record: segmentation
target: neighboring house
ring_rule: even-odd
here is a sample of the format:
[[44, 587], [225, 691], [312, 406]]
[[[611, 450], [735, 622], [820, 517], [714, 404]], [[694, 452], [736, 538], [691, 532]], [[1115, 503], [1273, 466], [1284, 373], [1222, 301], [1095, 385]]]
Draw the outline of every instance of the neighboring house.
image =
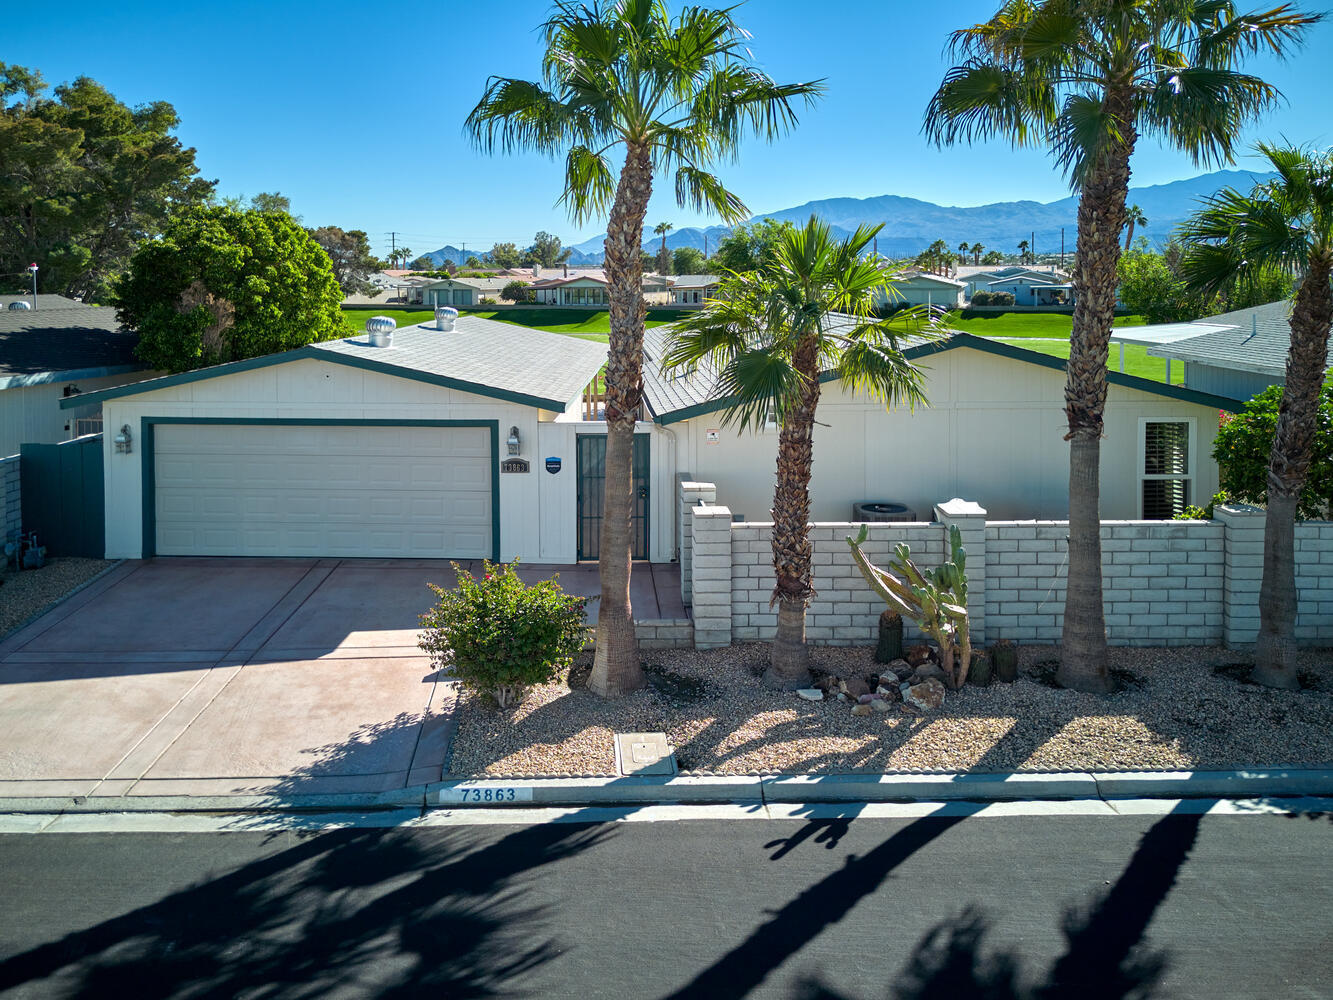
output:
[[[605, 346], [464, 314], [448, 331], [427, 323], [399, 329], [389, 347], [373, 347], [365, 335], [102, 391], [87, 398], [102, 405], [108, 428], [130, 428], [131, 453], [119, 453], [104, 434], [106, 556], [114, 559], [157, 555], [484, 558], [565, 564], [597, 556], [606, 424], [582, 418], [584, 394], [605, 364]], [[977, 498], [997, 520], [1065, 517], [1068, 475], [1062, 360], [957, 333], [942, 343], [907, 340], [908, 355], [924, 368], [928, 405], [893, 410], [846, 391], [828, 374], [818, 413], [811, 514], [816, 521], [849, 521], [856, 501], [896, 499], [926, 518], [940, 497]], [[634, 556], [667, 563], [678, 555], [677, 479], [712, 481], [738, 518], [766, 521], [771, 507], [778, 434], [776, 427], [744, 434], [724, 426], [710, 371], [668, 376], [659, 370], [669, 328], [646, 330], [644, 411], [636, 432]], [[1102, 460], [1102, 513], [1110, 519], [1164, 518], [1217, 489], [1217, 468], [1209, 457], [1221, 409], [1235, 407], [1231, 401], [1114, 372], [1110, 377]]]
[[1056, 301], [1067, 289], [1072, 295], [1072, 287], [1067, 284], [1061, 284], [1057, 290], [1055, 282], [1044, 277], [1022, 274], [998, 279], [987, 284], [985, 290], [994, 293], [1007, 293], [1013, 296], [1015, 306], [1033, 306], [1045, 304], [1064, 304]]
[[406, 300], [409, 305], [438, 306], [481, 306], [483, 298], [499, 302], [502, 290], [516, 280], [530, 285], [533, 279], [508, 275], [498, 275], [493, 277], [466, 277], [438, 278], [420, 277], [407, 279]]
[[940, 307], [951, 310], [962, 307], [965, 283], [952, 278], [928, 272], [910, 271], [893, 283], [894, 295], [881, 291], [876, 296], [875, 305], [903, 305]]
[[670, 302], [674, 305], [702, 305], [716, 292], [721, 280], [718, 276], [703, 274], [679, 275], [670, 279]]
[[598, 306], [608, 304], [608, 282], [604, 275], [598, 273], [546, 279], [535, 281], [530, 286], [538, 304], [559, 305]]
[[23, 443], [54, 443], [101, 429], [99, 405], [94, 401], [62, 409], [61, 401], [97, 390], [142, 379], [145, 366], [133, 356], [138, 336], [121, 328], [112, 308], [89, 306], [61, 296], [38, 295], [35, 309], [10, 309], [11, 303], [33, 304], [30, 296], [0, 296], [0, 457], [16, 454]]
[[963, 265], [956, 268], [953, 277], [966, 284], [965, 297], [970, 300], [977, 291], [990, 289], [992, 283], [1006, 279], [1020, 277], [1028, 277], [1044, 283], [1057, 285], [1066, 284], [1070, 281], [1070, 275], [1054, 266], [1026, 265], [1006, 265], [990, 267], [985, 266]]
[[[1067, 518], [1069, 457], [1064, 409], [1065, 361], [959, 332], [938, 345], [908, 341], [907, 354], [925, 369], [926, 406], [887, 411], [882, 404], [844, 390], [829, 373], [819, 404], [815, 432], [811, 520], [849, 521], [855, 502], [903, 501], [924, 520], [940, 497], [963, 497], [983, 503], [993, 519]], [[1108, 519], [1166, 518], [1216, 491], [1219, 470], [1210, 456], [1220, 410], [1237, 408], [1233, 400], [1110, 372], [1101, 463], [1101, 512]], [[654, 421], [674, 433], [675, 472], [713, 483], [732, 511], [747, 520], [770, 521], [777, 453], [777, 427], [745, 435], [722, 424], [721, 404], [711, 399], [714, 375], [704, 367], [693, 375], [663, 375], [658, 368], [670, 333], [666, 326], [646, 330], [645, 397]], [[1167, 475], [1154, 462], [1164, 454], [1176, 459], [1178, 472]]]
[[[1148, 348], [1149, 355], [1168, 359], [1178, 359], [1184, 362], [1184, 385], [1246, 402], [1271, 385], [1285, 384], [1286, 361], [1290, 345], [1290, 302], [1285, 300], [1203, 318], [1193, 323], [1134, 328], [1133, 333], [1150, 336], [1157, 331], [1173, 331], [1174, 335]], [[1333, 352], [1331, 348], [1328, 359], [1329, 366], [1333, 368]]]

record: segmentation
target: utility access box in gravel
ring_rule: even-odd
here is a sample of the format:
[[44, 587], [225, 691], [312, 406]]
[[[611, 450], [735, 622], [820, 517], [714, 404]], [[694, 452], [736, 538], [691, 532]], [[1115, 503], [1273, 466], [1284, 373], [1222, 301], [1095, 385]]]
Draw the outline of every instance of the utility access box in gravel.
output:
[[616, 765], [618, 773], [625, 776], [636, 775], [673, 775], [678, 772], [674, 754], [674, 748], [670, 746], [664, 733], [628, 733], [616, 734], [615, 747]]

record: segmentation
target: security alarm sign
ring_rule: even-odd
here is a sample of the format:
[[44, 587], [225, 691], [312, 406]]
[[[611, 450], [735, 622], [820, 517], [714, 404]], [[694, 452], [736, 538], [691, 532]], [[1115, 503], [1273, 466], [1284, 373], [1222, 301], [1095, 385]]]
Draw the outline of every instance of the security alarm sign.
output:
[[720, 441], [720, 433], [719, 429], [713, 428], [708, 428], [705, 433], [705, 442], [708, 444], [718, 444]]

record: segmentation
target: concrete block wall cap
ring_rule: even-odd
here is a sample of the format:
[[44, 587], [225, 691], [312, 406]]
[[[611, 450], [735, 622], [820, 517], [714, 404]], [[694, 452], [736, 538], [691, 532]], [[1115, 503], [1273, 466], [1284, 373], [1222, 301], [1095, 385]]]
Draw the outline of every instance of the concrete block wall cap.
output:
[[1219, 512], [1232, 516], [1262, 515], [1266, 514], [1266, 509], [1252, 505], [1243, 503], [1227, 503], [1214, 506], [1215, 516]]
[[715, 484], [709, 482], [687, 481], [680, 482], [680, 488], [684, 490], [699, 491], [716, 490]]
[[935, 505], [935, 510], [946, 517], [983, 517], [987, 516], [987, 510], [975, 502], [964, 500], [960, 498], [954, 498]]

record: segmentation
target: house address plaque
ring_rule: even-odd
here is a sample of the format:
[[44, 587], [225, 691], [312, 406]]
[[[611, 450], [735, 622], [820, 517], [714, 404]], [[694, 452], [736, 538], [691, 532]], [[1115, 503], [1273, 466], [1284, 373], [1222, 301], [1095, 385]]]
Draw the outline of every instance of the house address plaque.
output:
[[501, 473], [528, 473], [530, 470], [529, 461], [519, 458], [509, 458], [501, 462]]

